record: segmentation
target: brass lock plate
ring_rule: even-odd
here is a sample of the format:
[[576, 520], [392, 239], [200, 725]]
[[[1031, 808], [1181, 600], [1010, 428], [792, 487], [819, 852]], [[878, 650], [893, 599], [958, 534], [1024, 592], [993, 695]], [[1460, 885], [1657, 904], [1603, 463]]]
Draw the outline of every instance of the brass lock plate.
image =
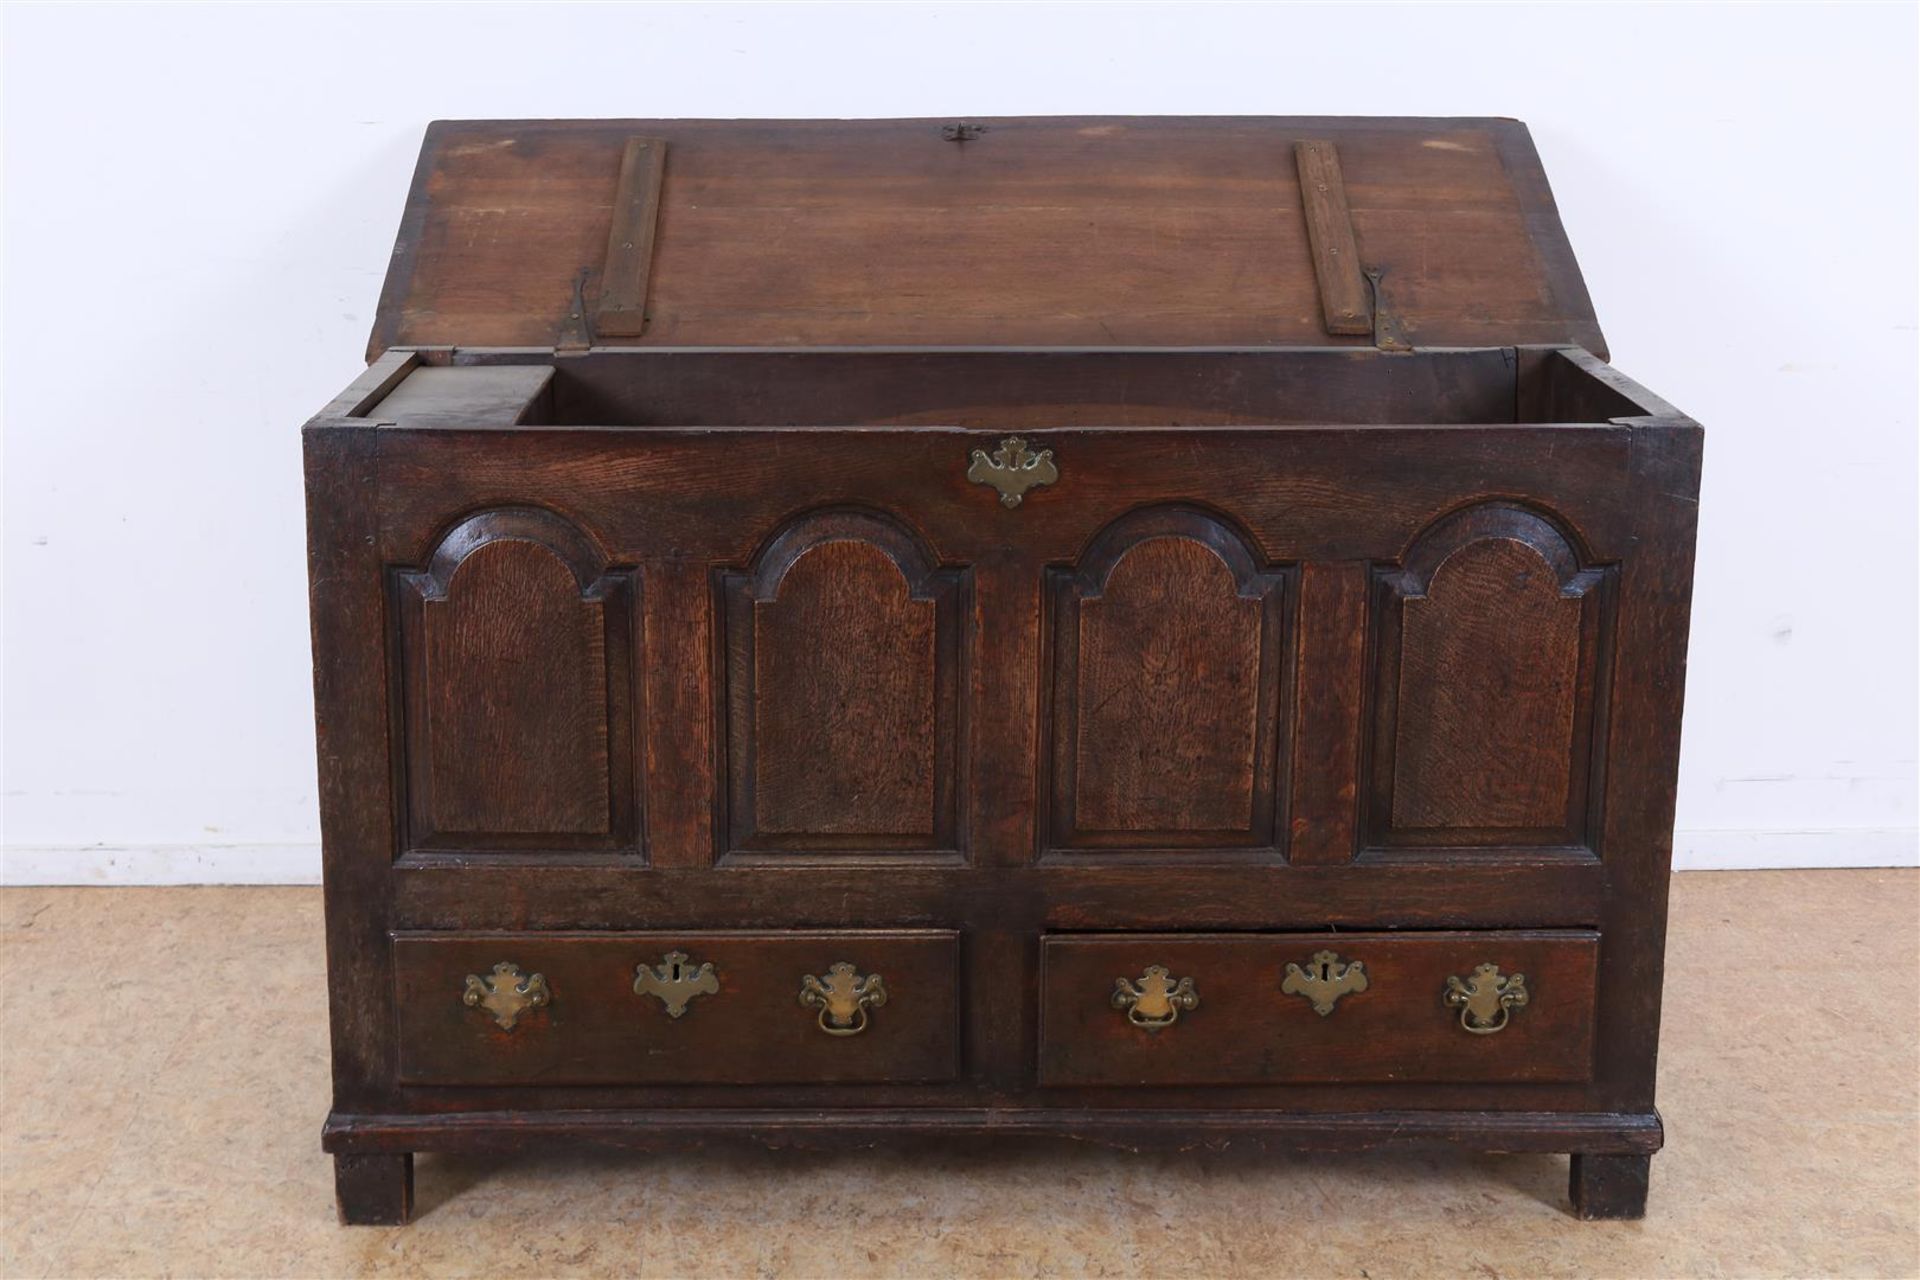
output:
[[632, 989], [636, 995], [656, 997], [661, 1001], [669, 1018], [680, 1019], [687, 1011], [689, 1002], [698, 996], [719, 994], [720, 984], [713, 964], [708, 961], [695, 965], [686, 952], [673, 951], [666, 954], [658, 966], [650, 966], [644, 963], [636, 966]]

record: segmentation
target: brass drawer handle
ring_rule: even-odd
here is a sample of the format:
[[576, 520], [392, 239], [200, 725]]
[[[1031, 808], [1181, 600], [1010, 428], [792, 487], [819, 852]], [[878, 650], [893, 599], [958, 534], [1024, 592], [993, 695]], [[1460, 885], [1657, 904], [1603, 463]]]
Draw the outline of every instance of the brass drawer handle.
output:
[[1471, 977], [1464, 981], [1455, 975], [1447, 978], [1445, 996], [1446, 1006], [1460, 1010], [1460, 1025], [1470, 1034], [1487, 1035], [1501, 1031], [1507, 1025], [1512, 1009], [1525, 1007], [1530, 999], [1523, 973], [1501, 976], [1498, 964], [1484, 963], [1476, 967]]
[[866, 1030], [869, 1023], [868, 1009], [882, 1007], [888, 998], [882, 977], [877, 973], [861, 977], [852, 963], [838, 962], [830, 966], [825, 981], [809, 973], [802, 978], [799, 1000], [801, 1006], [818, 1010], [817, 1022], [821, 1030], [832, 1036], [854, 1036]]
[[1364, 992], [1370, 986], [1363, 961], [1343, 962], [1335, 952], [1324, 950], [1314, 953], [1306, 967], [1293, 963], [1287, 963], [1281, 990], [1284, 994], [1298, 995], [1309, 1000], [1315, 1012], [1324, 1017], [1331, 1015], [1339, 999], [1344, 995]]
[[1168, 968], [1150, 964], [1136, 983], [1119, 977], [1111, 996], [1112, 1007], [1125, 1011], [1128, 1022], [1153, 1033], [1176, 1022], [1182, 1010], [1193, 1010], [1200, 1002], [1191, 976], [1172, 980]]
[[718, 994], [720, 986], [712, 963], [692, 964], [687, 953], [674, 951], [666, 954], [661, 965], [652, 967], [644, 963], [636, 966], [633, 990], [636, 995], [657, 997], [663, 1004], [669, 1017], [678, 1019], [686, 1013], [689, 1002], [696, 996]]
[[1010, 509], [1020, 506], [1027, 489], [1053, 484], [1059, 477], [1051, 449], [1030, 451], [1025, 440], [1017, 435], [1002, 439], [998, 449], [990, 455], [983, 449], [973, 449], [966, 478], [975, 483], [992, 485], [999, 493], [1002, 505]]
[[467, 975], [462, 1000], [467, 1007], [483, 1007], [503, 1030], [512, 1031], [523, 1012], [548, 1005], [552, 994], [543, 975], [537, 972], [523, 977], [516, 963], [502, 961], [494, 965], [489, 976]]

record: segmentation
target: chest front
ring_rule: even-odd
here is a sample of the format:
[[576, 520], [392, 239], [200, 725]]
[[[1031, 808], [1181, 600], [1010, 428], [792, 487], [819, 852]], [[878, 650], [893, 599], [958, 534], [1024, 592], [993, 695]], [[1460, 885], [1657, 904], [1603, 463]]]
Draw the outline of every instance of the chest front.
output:
[[336, 1097], [326, 1132], [349, 1222], [405, 1218], [412, 1152], [576, 1141], [667, 1147], [727, 1138], [860, 1147], [907, 1134], [1045, 1133], [1134, 1146], [1235, 1142], [1310, 1149], [1438, 1144], [1574, 1153], [1573, 1204], [1586, 1216], [1637, 1215], [1660, 1130], [1652, 1090], [1701, 434], [1697, 425], [1613, 370], [1524, 126], [1485, 120], [1049, 120], [444, 122], [429, 130], [364, 374], [305, 431]]

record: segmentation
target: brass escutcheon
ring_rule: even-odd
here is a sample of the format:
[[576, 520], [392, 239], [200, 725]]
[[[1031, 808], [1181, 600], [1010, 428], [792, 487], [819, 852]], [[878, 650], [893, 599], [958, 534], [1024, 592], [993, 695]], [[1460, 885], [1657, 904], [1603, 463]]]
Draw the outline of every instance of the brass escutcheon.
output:
[[1325, 950], [1314, 953], [1305, 968], [1295, 963], [1286, 964], [1282, 993], [1302, 996], [1310, 1001], [1315, 1012], [1324, 1017], [1330, 1015], [1341, 996], [1367, 991], [1369, 984], [1363, 961], [1343, 962], [1335, 952]]
[[1484, 963], [1476, 966], [1471, 977], [1464, 981], [1456, 976], [1449, 976], [1446, 981], [1445, 1000], [1448, 1007], [1460, 1009], [1460, 1025], [1471, 1034], [1484, 1035], [1496, 1033], [1506, 1026], [1512, 1009], [1526, 1006], [1529, 1000], [1524, 975], [1518, 973], [1502, 977], [1498, 964]]
[[543, 975], [537, 972], [523, 977], [517, 965], [511, 962], [501, 962], [494, 965], [489, 976], [467, 975], [462, 1000], [467, 1007], [483, 1007], [503, 1030], [512, 1031], [523, 1012], [548, 1005], [551, 994]]
[[685, 952], [674, 951], [666, 954], [661, 965], [651, 967], [644, 963], [636, 966], [633, 990], [636, 995], [657, 997], [662, 1002], [669, 1017], [677, 1019], [686, 1013], [689, 1002], [696, 996], [717, 994], [721, 988], [712, 963], [704, 963], [694, 966]]
[[1058, 470], [1051, 450], [1030, 451], [1025, 440], [1017, 435], [1003, 438], [998, 449], [990, 455], [983, 449], [974, 449], [971, 453], [967, 477], [971, 482], [990, 485], [998, 491], [1002, 505], [1010, 509], [1020, 506], [1027, 489], [1053, 484], [1058, 478]]
[[882, 977], [877, 974], [858, 976], [855, 964], [837, 961], [830, 966], [825, 981], [811, 974], [803, 976], [799, 998], [801, 1006], [818, 1010], [817, 1022], [821, 1030], [832, 1036], [854, 1036], [866, 1030], [869, 1023], [868, 1009], [882, 1007], [888, 998]]
[[1172, 981], [1168, 968], [1150, 964], [1136, 983], [1119, 977], [1111, 996], [1112, 1007], [1125, 1011], [1129, 1023], [1152, 1032], [1173, 1024], [1182, 1010], [1191, 1010], [1197, 1007], [1199, 999], [1191, 976]]

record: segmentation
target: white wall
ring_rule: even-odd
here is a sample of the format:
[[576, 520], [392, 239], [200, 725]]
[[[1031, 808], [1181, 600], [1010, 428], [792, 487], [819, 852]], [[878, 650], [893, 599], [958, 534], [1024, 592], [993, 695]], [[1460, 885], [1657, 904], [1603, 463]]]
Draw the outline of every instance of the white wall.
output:
[[1820, 4], [1774, 8], [1007, 6], [7, 7], [5, 15], [5, 875], [11, 880], [311, 879], [318, 870], [297, 426], [356, 371], [423, 124], [432, 117], [980, 115], [1034, 113], [1462, 114], [1520, 116], [1532, 125], [1618, 365], [1709, 425], [1679, 827], [1683, 865], [1904, 863], [1915, 861], [1916, 244], [1915, 9]]

